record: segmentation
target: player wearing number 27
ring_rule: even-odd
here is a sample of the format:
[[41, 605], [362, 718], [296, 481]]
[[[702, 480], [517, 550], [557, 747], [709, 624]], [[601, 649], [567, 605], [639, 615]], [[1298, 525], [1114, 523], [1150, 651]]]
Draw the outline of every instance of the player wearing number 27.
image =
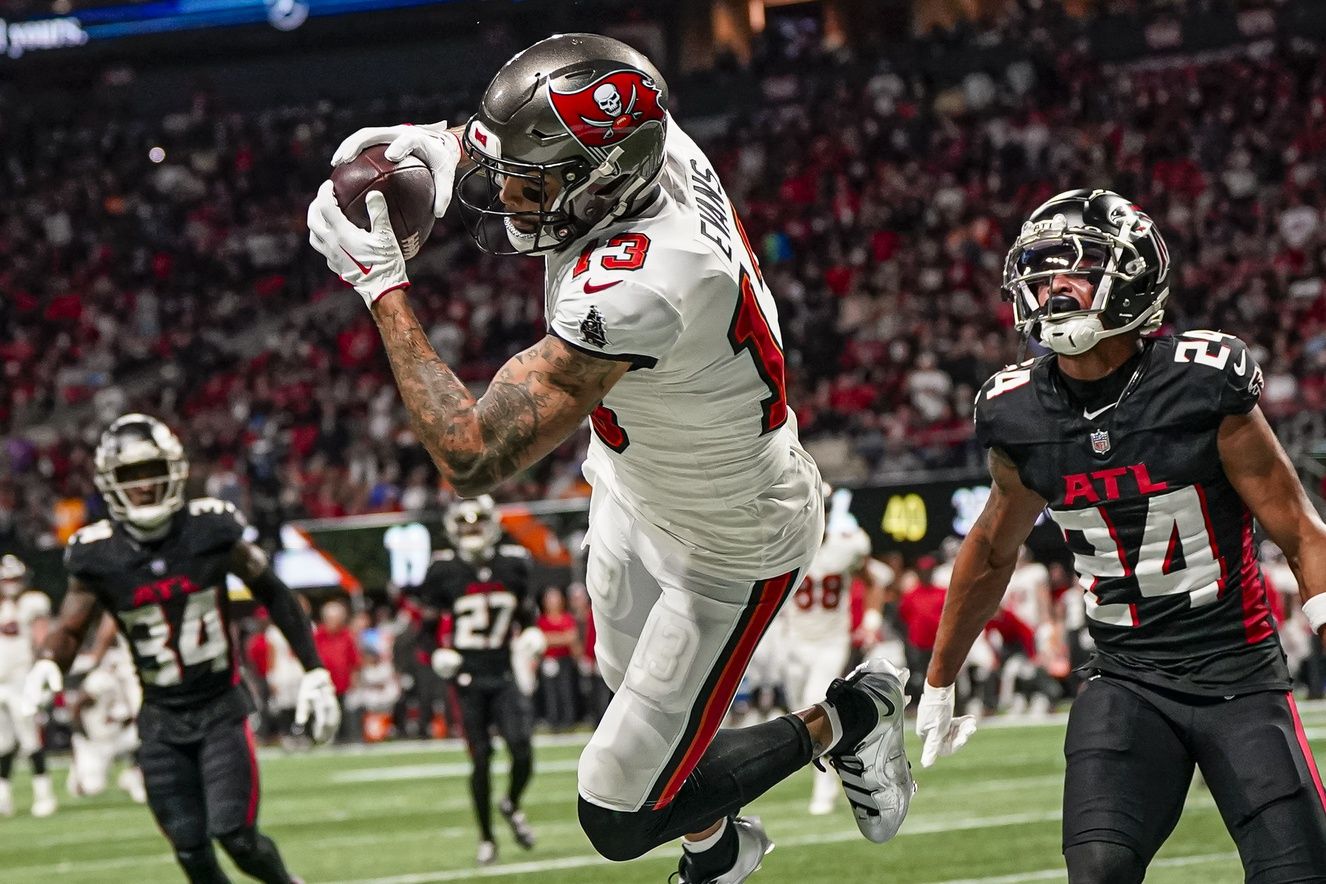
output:
[[976, 435], [990, 450], [992, 496], [957, 556], [917, 721], [925, 767], [965, 744], [974, 726], [969, 718], [953, 718], [952, 683], [975, 637], [999, 604], [1023, 540], [1044, 507], [1064, 534], [1084, 586], [1089, 629], [1096, 646], [1087, 685], [1072, 707], [1067, 733], [1062, 843], [1072, 884], [1139, 882], [1180, 815], [1195, 767], [1199, 768], [1237, 847], [1249, 882], [1326, 882], [1326, 794], [1300, 722], [1253, 544], [1253, 518], [1286, 553], [1314, 628], [1326, 634], [1326, 529], [1258, 407], [1263, 377], [1243, 341], [1209, 331], [1144, 338], [1160, 324], [1169, 284], [1169, 257], [1158, 229], [1138, 207], [1112, 192], [1079, 190], [1056, 195], [1031, 215], [1006, 260], [1004, 285], [1022, 332], [1037, 336], [1052, 352], [994, 375], [977, 396]]
[[210, 498], [184, 499], [188, 465], [179, 439], [161, 421], [136, 413], [118, 418], [103, 435], [94, 456], [96, 482], [112, 518], [83, 527], [71, 539], [64, 558], [69, 580], [56, 625], [49, 633], [25, 686], [25, 703], [34, 708], [58, 691], [88, 628], [108, 611], [129, 643], [143, 694], [137, 725], [141, 742], [139, 758], [150, 808], [189, 881], [199, 884], [223, 884], [229, 880], [219, 865], [211, 843], [216, 839], [243, 873], [269, 884], [287, 884], [292, 880], [274, 843], [257, 829], [259, 794], [257, 762], [247, 716], [251, 708], [239, 676], [237, 652], [231, 641], [227, 573], [238, 575], [267, 609], [306, 671], [297, 698], [296, 721], [312, 721], [313, 738], [324, 741], [334, 734], [341, 714], [326, 670], [320, 665], [308, 620], [290, 589], [274, 574], [263, 551], [243, 538], [245, 522], [230, 503]]
[[584, 470], [592, 485], [587, 573], [597, 635], [596, 660], [615, 697], [578, 763], [579, 821], [599, 853], [616, 860], [629, 860], [664, 842], [688, 836], [679, 871], [682, 882], [742, 882], [757, 868], [770, 843], [758, 821], [736, 811], [822, 753], [840, 771], [866, 837], [886, 841], [901, 823], [912, 790], [901, 742], [901, 698], [897, 674], [881, 663], [833, 686], [825, 703], [753, 728], [718, 730], [752, 652], [809, 565], [824, 531], [819, 472], [798, 441], [795, 417], [788, 406], [777, 308], [712, 164], [667, 113], [668, 86], [648, 59], [619, 41], [583, 34], [547, 38], [514, 57], [497, 73], [467, 127], [407, 126], [360, 130], [340, 146], [332, 162], [348, 162], [368, 145], [388, 142], [387, 159], [418, 155], [434, 174], [440, 216], [455, 186], [473, 237], [487, 251], [545, 257], [547, 336], [506, 363], [477, 400], [434, 352], [404, 297], [409, 277], [381, 197], [369, 194], [370, 231], [349, 223], [326, 184], [308, 212], [311, 242], [372, 309], [412, 422], [443, 475], [465, 496], [481, 493], [547, 455], [589, 417], [595, 433]]

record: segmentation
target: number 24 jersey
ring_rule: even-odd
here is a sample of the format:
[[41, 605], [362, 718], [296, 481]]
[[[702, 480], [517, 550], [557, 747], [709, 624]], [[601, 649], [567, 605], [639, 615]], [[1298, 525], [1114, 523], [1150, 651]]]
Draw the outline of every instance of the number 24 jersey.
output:
[[1217, 446], [1218, 427], [1225, 416], [1249, 413], [1255, 406], [1262, 388], [1262, 374], [1242, 340], [1220, 333], [1197, 331], [1178, 336], [1146, 339], [1140, 364], [1117, 403], [1088, 410], [1069, 395], [1051, 355], [996, 373], [983, 387], [976, 401], [976, 432], [983, 445], [1004, 451], [1016, 466], [1023, 483], [1049, 502], [1049, 514], [1063, 533], [1084, 586], [1088, 627], [1096, 645], [1093, 667], [1145, 682], [1198, 695], [1222, 695], [1291, 687], [1253, 545], [1253, 517], [1223, 470]]

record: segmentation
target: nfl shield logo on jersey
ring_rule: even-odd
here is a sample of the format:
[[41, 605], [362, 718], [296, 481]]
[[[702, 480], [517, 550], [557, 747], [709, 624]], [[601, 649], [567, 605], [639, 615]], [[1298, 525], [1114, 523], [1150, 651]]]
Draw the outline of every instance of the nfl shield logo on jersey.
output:
[[1091, 446], [1094, 454], [1101, 455], [1107, 454], [1111, 448], [1108, 430], [1096, 430], [1091, 432], [1090, 436]]

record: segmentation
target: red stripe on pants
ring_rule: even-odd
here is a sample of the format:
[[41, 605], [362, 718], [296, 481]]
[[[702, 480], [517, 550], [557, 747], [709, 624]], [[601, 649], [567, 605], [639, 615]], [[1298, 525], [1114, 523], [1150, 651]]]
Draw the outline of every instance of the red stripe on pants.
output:
[[740, 635], [701, 713], [699, 726], [680, 763], [667, 782], [653, 809], [662, 809], [671, 802], [710, 744], [730, 706], [758, 642], [775, 616], [796, 572], [792, 572], [757, 584], [754, 614]]
[[247, 826], [253, 826], [256, 820], [259, 802], [259, 774], [254, 735], [250, 724], [246, 718], [244, 726], [251, 776], [251, 787], [247, 810], [245, 818]]
[[1292, 692], [1286, 694], [1294, 723], [1296, 735], [1315, 786], [1324, 811], [1326, 811], [1326, 790], [1323, 786], [1323, 782], [1315, 762]]

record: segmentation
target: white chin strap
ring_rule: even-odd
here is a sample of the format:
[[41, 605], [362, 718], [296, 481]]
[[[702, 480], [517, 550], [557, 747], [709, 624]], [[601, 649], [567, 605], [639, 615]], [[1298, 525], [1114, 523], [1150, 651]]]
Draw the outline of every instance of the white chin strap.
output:
[[1052, 319], [1044, 319], [1040, 321], [1038, 337], [1045, 346], [1057, 354], [1074, 356], [1084, 354], [1094, 347], [1099, 340], [1117, 334], [1120, 330], [1104, 330], [1097, 313]]
[[459, 539], [458, 544], [460, 556], [463, 560], [472, 562], [484, 559], [489, 548], [488, 540], [481, 536], [464, 536]]
[[140, 539], [152, 539], [165, 533], [175, 509], [166, 504], [153, 504], [151, 505], [126, 505], [125, 528], [134, 536]]
[[1140, 315], [1137, 319], [1119, 328], [1105, 329], [1101, 323], [1099, 313], [1094, 311], [1055, 318], [1040, 319], [1037, 337], [1047, 348], [1059, 355], [1074, 356], [1086, 353], [1102, 340], [1143, 327], [1144, 332], [1151, 330], [1159, 325], [1163, 311], [1159, 307], [1153, 313]]

